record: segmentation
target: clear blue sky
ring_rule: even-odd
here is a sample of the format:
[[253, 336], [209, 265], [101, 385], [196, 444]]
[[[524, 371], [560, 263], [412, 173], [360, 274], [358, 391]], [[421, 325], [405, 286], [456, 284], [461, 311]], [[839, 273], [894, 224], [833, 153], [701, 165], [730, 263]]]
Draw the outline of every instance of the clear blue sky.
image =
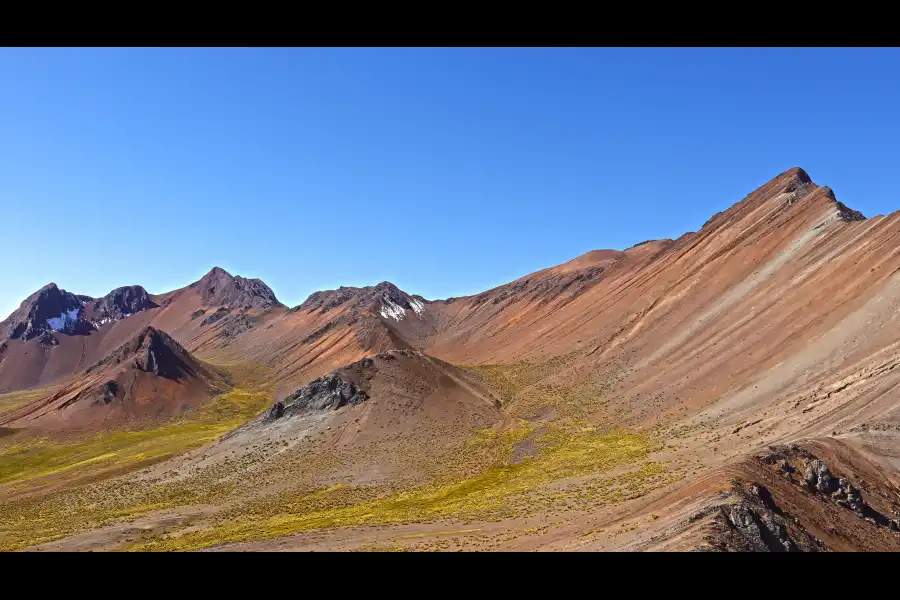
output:
[[392, 281], [407, 291], [433, 299], [475, 293], [596, 248], [624, 248], [648, 238], [678, 237], [790, 166], [803, 166], [816, 182], [834, 188], [840, 200], [870, 216], [900, 208], [894, 191], [900, 135], [900, 54], [897, 50], [791, 49], [0, 49], [0, 200], [3, 248], [0, 264], [0, 319], [27, 295], [50, 280], [73, 292], [99, 296], [120, 285], [141, 284], [154, 294], [186, 285], [217, 264], [236, 274], [264, 279], [284, 302], [293, 306], [318, 289]]

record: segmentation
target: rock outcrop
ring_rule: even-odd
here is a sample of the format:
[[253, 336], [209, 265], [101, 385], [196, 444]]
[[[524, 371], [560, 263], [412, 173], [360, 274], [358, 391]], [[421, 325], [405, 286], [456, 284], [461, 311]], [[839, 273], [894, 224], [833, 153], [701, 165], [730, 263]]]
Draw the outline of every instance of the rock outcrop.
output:
[[867, 504], [858, 488], [847, 478], [834, 475], [827, 464], [804, 449], [796, 445], [791, 445], [765, 456], [761, 459], [768, 464], [773, 465], [788, 479], [793, 483], [804, 488], [824, 502], [831, 502], [854, 513], [857, 517], [868, 520], [880, 526], [887, 527], [893, 531], [900, 531], [900, 521], [887, 517]]
[[[336, 410], [344, 406], [360, 404], [369, 398], [368, 393], [360, 388], [342, 373], [335, 371], [325, 376], [317, 378], [301, 388], [283, 400], [275, 402], [266, 415], [265, 421], [272, 421], [288, 416], [309, 414]], [[362, 359], [366, 367], [370, 368], [374, 365], [372, 359]]]
[[105, 296], [94, 301], [91, 307], [91, 322], [98, 328], [108, 323], [117, 321], [139, 312], [158, 307], [152, 300], [147, 292], [143, 287], [135, 285], [117, 288]]

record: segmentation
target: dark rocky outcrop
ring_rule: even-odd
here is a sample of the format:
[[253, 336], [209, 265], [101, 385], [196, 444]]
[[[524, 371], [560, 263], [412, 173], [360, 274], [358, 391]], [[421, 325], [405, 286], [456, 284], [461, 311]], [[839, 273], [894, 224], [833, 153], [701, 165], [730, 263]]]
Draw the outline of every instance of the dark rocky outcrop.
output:
[[859, 489], [847, 478], [834, 475], [826, 463], [798, 445], [791, 445], [766, 455], [761, 459], [767, 464], [775, 466], [781, 474], [795, 484], [806, 488], [808, 492], [818, 496], [821, 500], [834, 503], [841, 507], [851, 511], [859, 517], [895, 531], [900, 531], [900, 521], [892, 519], [874, 509], [866, 503]]
[[223, 307], [221, 307], [212, 314], [208, 316], [201, 321], [201, 326], [206, 326], [215, 323], [230, 314], [230, 309]]
[[360, 404], [369, 398], [368, 393], [361, 389], [344, 375], [336, 371], [312, 381], [281, 401], [275, 403], [266, 414], [266, 422], [290, 416], [324, 412], [338, 409], [344, 406]]
[[41, 347], [46, 348], [50, 348], [59, 344], [58, 340], [53, 334], [48, 331], [43, 331], [38, 337], [38, 342]]
[[200, 295], [204, 303], [210, 306], [222, 306], [233, 309], [244, 308], [253, 308], [262, 310], [278, 306], [283, 306], [277, 299], [273, 291], [261, 279], [249, 279], [238, 276], [233, 276], [219, 267], [215, 267], [198, 281], [188, 286]]
[[392, 349], [351, 363], [324, 376], [315, 379], [283, 399], [274, 403], [262, 420], [269, 422], [285, 417], [319, 413], [336, 410], [348, 405], [358, 405], [369, 399], [370, 382], [378, 374], [378, 362], [396, 361], [399, 355], [407, 358], [424, 356], [419, 352], [403, 349]]
[[139, 312], [158, 307], [151, 299], [146, 290], [140, 286], [126, 286], [115, 289], [102, 298], [94, 301], [92, 308], [92, 321], [96, 324], [104, 324], [111, 321], [117, 321]]
[[50, 283], [27, 298], [16, 311], [0, 324], [0, 335], [13, 339], [28, 340], [53, 331], [71, 335], [87, 333], [94, 327], [83, 318], [85, 300], [80, 299], [86, 297], [73, 294], [61, 289], [54, 283]]
[[120, 391], [120, 387], [116, 381], [110, 380], [105, 383], [102, 388], [102, 396], [98, 399], [98, 403], [109, 404], [115, 400]]
[[229, 343], [244, 332], [248, 331], [254, 327], [254, 320], [244, 313], [230, 316], [222, 322], [221, 329], [218, 335], [219, 338], [223, 339], [225, 343]]
[[313, 414], [336, 410], [348, 405], [358, 405], [369, 399], [368, 387], [371, 380], [377, 373], [376, 359], [384, 361], [395, 360], [395, 354], [412, 355], [408, 350], [393, 350], [359, 360], [319, 378], [315, 379], [283, 399], [274, 403], [262, 420], [269, 422], [285, 417]]
[[693, 516], [691, 522], [712, 514], [712, 530], [704, 539], [704, 546], [697, 549], [703, 551], [742, 552], [815, 552], [828, 551], [824, 544], [778, 507], [767, 488], [757, 483], [747, 484], [733, 480], [731, 489], [722, 494], [725, 501]]

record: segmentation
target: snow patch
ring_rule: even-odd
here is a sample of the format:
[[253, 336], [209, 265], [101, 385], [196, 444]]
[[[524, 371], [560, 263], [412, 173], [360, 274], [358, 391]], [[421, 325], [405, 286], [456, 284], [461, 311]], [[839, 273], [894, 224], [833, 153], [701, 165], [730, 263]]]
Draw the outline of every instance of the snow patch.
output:
[[391, 318], [399, 322], [405, 317], [405, 309], [386, 296], [382, 297], [383, 302], [380, 314], [385, 318]]
[[425, 311], [425, 307], [423, 303], [415, 298], [409, 297], [409, 302], [416, 314], [421, 317]]
[[93, 324], [96, 329], [98, 329], [104, 325], [113, 321], [114, 320], [108, 317], [104, 317], [98, 321], [92, 322], [92, 326]]
[[58, 317], [49, 318], [45, 321], [52, 331], [66, 331], [71, 326], [77, 323], [79, 319], [80, 307], [67, 311], [65, 311]]
[[110, 317], [106, 316], [99, 320], [91, 322], [91, 323], [95, 328], [99, 329], [100, 327], [109, 323], [113, 323], [131, 316], [131, 315], [135, 313], [124, 313], [120, 319]]

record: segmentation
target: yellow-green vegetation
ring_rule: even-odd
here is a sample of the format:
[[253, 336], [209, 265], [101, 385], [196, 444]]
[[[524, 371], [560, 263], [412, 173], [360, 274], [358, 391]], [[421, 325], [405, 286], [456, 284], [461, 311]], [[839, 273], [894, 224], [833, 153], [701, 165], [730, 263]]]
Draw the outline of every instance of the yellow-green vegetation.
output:
[[[645, 435], [618, 431], [600, 433], [589, 427], [551, 430], [538, 440], [547, 444], [540, 455], [515, 464], [509, 462], [512, 447], [533, 432], [525, 426], [498, 434], [482, 432], [469, 445], [469, 450], [477, 455], [500, 449], [506, 452], [506, 460], [478, 474], [459, 480], [443, 480], [380, 497], [377, 486], [352, 486], [332, 487], [303, 495], [251, 502], [225, 513], [210, 528], [169, 534], [137, 543], [131, 548], [139, 550], [181, 550], [201, 548], [228, 542], [265, 539], [320, 528], [435, 521], [445, 519], [458, 521], [495, 520], [523, 516], [558, 506], [575, 509], [618, 502], [646, 492], [670, 481], [664, 465], [646, 460], [648, 455], [661, 445]], [[605, 477], [602, 481], [591, 478], [584, 482], [572, 482], [569, 487], [556, 489], [552, 484], [590, 475]], [[583, 488], [584, 506], [567, 506], [567, 498]], [[448, 465], [448, 472], [459, 472], [464, 467]]]
[[[268, 370], [246, 363], [229, 365], [218, 365], [237, 383], [253, 390], [237, 389], [219, 396], [174, 420], [162, 424], [138, 425], [126, 429], [102, 431], [93, 435], [43, 436], [37, 437], [24, 432], [0, 436], [0, 493], [11, 493], [32, 487], [36, 483], [53, 483], [53, 475], [70, 484], [86, 476], [94, 478], [132, 470], [200, 446], [217, 438], [262, 411], [271, 402], [271, 390], [259, 390]], [[23, 403], [45, 394], [46, 390], [0, 395], [0, 403], [17, 401]]]
[[[649, 456], [664, 446], [662, 439], [652, 433], [597, 429], [577, 418], [604, 401], [596, 392], [600, 374], [574, 373], [565, 358], [539, 365], [467, 367], [515, 408], [514, 415], [548, 403], [562, 407], [553, 423], [539, 427], [523, 419], [499, 429], [432, 431], [427, 438], [388, 437], [367, 442], [365, 447], [333, 445], [321, 431], [304, 442], [296, 430], [287, 437], [234, 438], [206, 449], [179, 465], [149, 468], [123, 477], [112, 478], [209, 443], [268, 407], [273, 391], [265, 387], [269, 371], [247, 364], [218, 365], [241, 387], [170, 422], [150, 429], [110, 431], [79, 439], [26, 438], [19, 434], [0, 436], [0, 494], [9, 498], [0, 505], [0, 550], [17, 549], [165, 509], [208, 511], [190, 523], [175, 524], [165, 533], [147, 532], [128, 548], [134, 550], [185, 550], [232, 542], [268, 539], [314, 529], [424, 522], [448, 522], [450, 530], [480, 536], [464, 523], [588, 510], [625, 501], [672, 482], [680, 476]], [[365, 484], [346, 484], [371, 466], [389, 474]]]
[[[155, 428], [103, 432], [80, 438], [26, 437], [22, 433], [0, 438], [0, 494], [13, 498], [0, 503], [0, 550], [10, 550], [57, 539], [81, 530], [132, 517], [151, 511], [202, 501], [212, 490], [156, 485], [139, 485], [109, 479], [201, 446], [221, 436], [260, 412], [271, 402], [271, 394], [264, 392], [247, 392], [236, 390], [220, 396], [177, 420]], [[42, 489], [61, 488], [39, 495], [34, 493]], [[106, 478], [102, 484], [88, 484]]]
[[554, 408], [557, 417], [585, 418], [596, 413], [606, 405], [608, 395], [624, 378], [626, 371], [620, 367], [612, 366], [601, 371], [577, 362], [579, 355], [574, 352], [539, 363], [523, 361], [511, 364], [476, 365], [463, 367], [484, 385], [500, 395], [501, 401], [511, 415], [526, 418], [548, 408]]
[[35, 390], [27, 390], [11, 392], [0, 394], [0, 415], [6, 414], [26, 405], [33, 400], [37, 399], [49, 393], [47, 389], [37, 389]]
[[500, 396], [501, 402], [504, 406], [508, 404], [523, 390], [564, 367], [569, 357], [558, 357], [542, 363], [523, 361], [507, 365], [500, 364], [472, 365], [460, 367], [472, 374], [483, 383], [497, 392]]
[[5, 486], [7, 492], [21, 490], [24, 484], [55, 475], [64, 475], [68, 483], [85, 475], [94, 476], [128, 470], [161, 460], [200, 446], [217, 438], [256, 414], [268, 405], [270, 398], [267, 394], [233, 391], [217, 398], [177, 420], [155, 428], [118, 431], [105, 431], [93, 435], [71, 439], [59, 439], [51, 437], [28, 437], [17, 435], [6, 437], [0, 448], [0, 486]]

